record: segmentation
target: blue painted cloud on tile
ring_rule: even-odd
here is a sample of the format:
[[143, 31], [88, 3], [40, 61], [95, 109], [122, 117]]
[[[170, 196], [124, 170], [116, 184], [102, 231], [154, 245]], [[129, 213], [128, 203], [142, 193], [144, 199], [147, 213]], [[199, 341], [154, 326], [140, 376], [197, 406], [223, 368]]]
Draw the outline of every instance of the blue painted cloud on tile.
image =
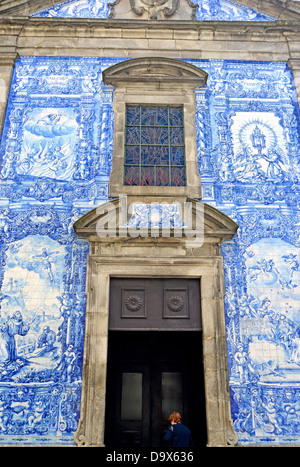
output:
[[232, 0], [201, 0], [195, 3], [199, 4], [196, 17], [198, 20], [205, 21], [272, 21], [276, 19], [253, 9], [240, 4]]
[[109, 14], [109, 8], [107, 0], [67, 0], [67, 1], [40, 11], [31, 16], [52, 17], [67, 17], [100, 18], [107, 18]]

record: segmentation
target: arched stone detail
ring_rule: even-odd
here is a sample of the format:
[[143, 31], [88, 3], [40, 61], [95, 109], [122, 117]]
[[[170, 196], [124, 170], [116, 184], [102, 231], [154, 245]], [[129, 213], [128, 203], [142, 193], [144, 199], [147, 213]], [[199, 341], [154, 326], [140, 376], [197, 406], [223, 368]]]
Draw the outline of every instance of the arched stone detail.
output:
[[[159, 187], [159, 195], [167, 197], [189, 197], [201, 199], [201, 182], [198, 167], [195, 120], [196, 110], [196, 103], [194, 90], [205, 85], [207, 80], [207, 73], [201, 69], [184, 61], [175, 59], [158, 57], [143, 57], [145, 58], [132, 59], [121, 62], [103, 71], [103, 80], [105, 84], [114, 86], [114, 101], [113, 108], [115, 116], [114, 127], [112, 170], [110, 175], [109, 194], [111, 198], [117, 197], [122, 193], [132, 196], [157, 196]], [[126, 105], [174, 105], [182, 107], [184, 118], [184, 134], [186, 181], [185, 186], [124, 186], [124, 158], [126, 115]]]

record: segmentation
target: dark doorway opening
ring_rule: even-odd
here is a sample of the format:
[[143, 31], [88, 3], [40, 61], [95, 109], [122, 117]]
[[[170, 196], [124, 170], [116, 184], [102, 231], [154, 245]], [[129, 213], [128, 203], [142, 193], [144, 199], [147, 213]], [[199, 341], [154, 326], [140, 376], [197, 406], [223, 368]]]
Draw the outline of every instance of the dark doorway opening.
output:
[[109, 331], [107, 381], [105, 439], [105, 446], [110, 447], [167, 447], [163, 439], [168, 426], [168, 416], [173, 411], [179, 411], [183, 419], [183, 423], [191, 429], [195, 447], [206, 447], [206, 424], [203, 368], [202, 347], [202, 331]]

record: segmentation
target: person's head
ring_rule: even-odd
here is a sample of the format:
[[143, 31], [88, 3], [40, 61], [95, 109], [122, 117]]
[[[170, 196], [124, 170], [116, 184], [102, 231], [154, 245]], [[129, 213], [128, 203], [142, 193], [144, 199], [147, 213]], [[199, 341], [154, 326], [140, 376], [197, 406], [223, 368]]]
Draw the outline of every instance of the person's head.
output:
[[12, 317], [13, 320], [18, 322], [22, 321], [22, 315], [20, 311], [18, 310], [16, 311], [15, 311]]
[[182, 418], [181, 417], [180, 413], [174, 411], [174, 413], [173, 411], [169, 417], [169, 420], [170, 424], [174, 424], [181, 423]]

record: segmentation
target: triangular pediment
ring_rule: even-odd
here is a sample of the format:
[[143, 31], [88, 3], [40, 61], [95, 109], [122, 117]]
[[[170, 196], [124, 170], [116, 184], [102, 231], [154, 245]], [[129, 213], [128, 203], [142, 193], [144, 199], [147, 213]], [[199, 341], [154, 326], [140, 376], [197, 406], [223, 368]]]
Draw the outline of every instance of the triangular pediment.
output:
[[[109, 19], [116, 18], [114, 11], [118, 5], [122, 7], [125, 3], [130, 4], [130, 13], [134, 9], [140, 13], [142, 8], [148, 11], [148, 20], [150, 15], [154, 19], [191, 19], [201, 21], [253, 21], [296, 20], [300, 20], [300, 0], [262, 0], [258, 1], [248, 0], [126, 0], [61, 0], [57, 1], [49, 0], [0, 0], [0, 16], [27, 16], [53, 18], [74, 18]], [[146, 19], [145, 13], [141, 15], [131, 15], [136, 19]]]
[[195, 19], [201, 21], [271, 21], [277, 18], [256, 10], [248, 6], [243, 5], [233, 0], [117, 0], [113, 1], [109, 0], [66, 0], [57, 3], [32, 14], [32, 16], [47, 17], [86, 18], [104, 19], [108, 17], [118, 19], [179, 19], [184, 20]]
[[112, 18], [119, 19], [116, 14], [116, 8], [121, 10], [122, 15], [128, 16], [137, 19], [179, 19], [183, 20], [190, 19], [201, 21], [272, 21], [278, 19], [300, 19], [300, 2], [292, 1], [287, 4], [282, 0], [260, 0], [259, 5], [259, 11], [253, 4], [252, 0], [210, 0], [96, 0], [61, 0], [56, 2], [52, 0], [1, 0], [0, 5], [0, 15], [44, 17], [51, 18], [81, 18], [104, 19]]
[[[238, 226], [232, 219], [212, 206], [197, 200], [189, 199], [182, 205], [178, 203], [161, 203], [155, 202], [151, 204], [138, 202], [127, 205], [127, 198], [121, 197], [102, 204], [87, 213], [75, 222], [74, 229], [78, 236], [94, 241], [101, 241], [102, 237], [118, 240], [141, 237], [141, 238], [156, 236], [165, 238], [181, 238], [184, 242], [187, 238], [196, 239], [203, 235], [203, 241], [214, 238], [216, 243], [231, 239], [236, 233]], [[164, 233], [168, 230], [168, 236]]]
[[[162, 8], [163, 12], [160, 16], [164, 19], [175, 19], [173, 12], [177, 13], [179, 6], [190, 19], [195, 19], [199, 21], [273, 21], [277, 19], [282, 20], [300, 20], [300, 0], [263, 0], [257, 1], [247, 0], [143, 0], [142, 4], [144, 8], [148, 5], [151, 14], [154, 12], [152, 6]], [[119, 0], [61, 0], [57, 1], [49, 0], [1, 0], [0, 5], [0, 16], [27, 16], [53, 18], [71, 18], [111, 19], [114, 15], [114, 8], [116, 3], [121, 4], [127, 1], [130, 3], [130, 9], [132, 9], [131, 4], [139, 6], [137, 2], [142, 2], [142, 0]], [[141, 16], [135, 15], [135, 19], [143, 19]]]

